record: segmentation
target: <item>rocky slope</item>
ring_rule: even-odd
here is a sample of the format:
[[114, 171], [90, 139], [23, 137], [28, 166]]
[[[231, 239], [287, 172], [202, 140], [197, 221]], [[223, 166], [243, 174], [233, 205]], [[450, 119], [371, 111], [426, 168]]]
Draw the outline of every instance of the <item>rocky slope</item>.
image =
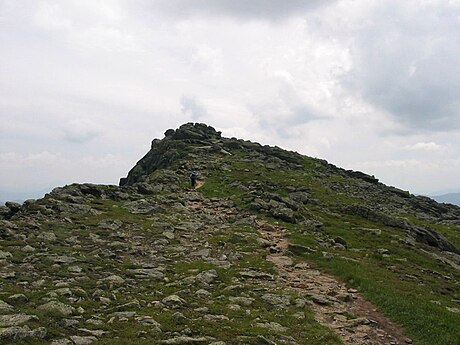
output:
[[[154, 139], [150, 150], [117, 186], [75, 184], [55, 189], [42, 199], [26, 201], [23, 205], [8, 203], [0, 209], [0, 293], [0, 344], [271, 344], [459, 344], [460, 305], [459, 280], [460, 209], [381, 184], [375, 177], [359, 172], [343, 170], [322, 160], [302, 156], [296, 153], [233, 138], [224, 138], [211, 127], [201, 124], [186, 124], [175, 130], [168, 130], [162, 140]], [[187, 176], [193, 169], [200, 172], [199, 188], [191, 190]]]

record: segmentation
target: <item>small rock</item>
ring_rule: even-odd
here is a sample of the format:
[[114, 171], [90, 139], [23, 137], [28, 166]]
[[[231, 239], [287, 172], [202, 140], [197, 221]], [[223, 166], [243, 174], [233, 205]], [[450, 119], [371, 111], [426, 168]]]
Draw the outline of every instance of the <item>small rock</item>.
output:
[[277, 332], [284, 332], [288, 330], [290, 328], [285, 327], [278, 323], [274, 322], [268, 322], [264, 323], [256, 323], [255, 326], [258, 327], [268, 329]]
[[56, 312], [64, 316], [68, 316], [75, 312], [75, 308], [72, 307], [61, 302], [55, 301], [51, 301], [47, 303], [38, 307], [38, 309], [51, 312]]
[[253, 304], [254, 300], [254, 298], [242, 297], [229, 297], [229, 301], [230, 301], [233, 303], [239, 304], [240, 305], [249, 306]]
[[199, 282], [203, 282], [207, 284], [210, 284], [214, 282], [214, 281], [218, 276], [216, 270], [212, 269], [213, 270], [204, 271], [200, 273], [196, 276], [197, 281]]
[[225, 321], [229, 321], [229, 318], [227, 316], [223, 315], [216, 315], [208, 314], [203, 317], [205, 320], [212, 321], [221, 322]]
[[199, 297], [202, 298], [207, 298], [213, 295], [208, 291], [203, 289], [198, 289], [200, 290], [197, 290], [195, 294]]
[[35, 251], [35, 248], [29, 245], [24, 246], [21, 250], [21, 251], [25, 252], [30, 253]]
[[287, 309], [290, 304], [290, 297], [287, 295], [281, 295], [266, 293], [268, 294], [265, 294], [261, 297], [263, 301], [271, 307], [275, 309]]
[[11, 305], [1, 300], [0, 301], [0, 313], [5, 313], [10, 312], [14, 310], [14, 307]]
[[71, 336], [70, 338], [73, 342], [76, 345], [87, 345], [91, 344], [96, 341], [97, 341], [97, 338], [94, 336]]
[[184, 305], [185, 304], [185, 300], [176, 295], [171, 295], [162, 299], [162, 303], [170, 307], [180, 307]]
[[187, 320], [187, 316], [186, 318], [182, 313], [178, 312], [176, 312], [170, 316], [174, 320]]
[[318, 295], [312, 295], [311, 298], [314, 303], [321, 305], [326, 305], [330, 302], [327, 299], [322, 296]]
[[0, 259], [7, 259], [12, 257], [12, 254], [11, 253], [6, 251], [1, 251], [0, 249]]
[[121, 277], [117, 275], [112, 275], [110, 276], [105, 278], [100, 281], [105, 282], [115, 285], [117, 285], [119, 286], [124, 284], [125, 282], [125, 280]]
[[5, 328], [0, 328], [0, 340], [15, 340], [27, 338], [35, 338], [42, 339], [46, 337], [47, 333], [46, 329], [42, 327], [32, 330], [26, 325], [21, 327], [16, 326]]
[[38, 321], [38, 317], [34, 315], [18, 314], [10, 314], [8, 315], [0, 315], [0, 327], [18, 326], [30, 321]]
[[27, 297], [23, 294], [16, 294], [12, 295], [7, 298], [8, 302], [14, 305], [25, 303], [29, 301], [28, 297]]

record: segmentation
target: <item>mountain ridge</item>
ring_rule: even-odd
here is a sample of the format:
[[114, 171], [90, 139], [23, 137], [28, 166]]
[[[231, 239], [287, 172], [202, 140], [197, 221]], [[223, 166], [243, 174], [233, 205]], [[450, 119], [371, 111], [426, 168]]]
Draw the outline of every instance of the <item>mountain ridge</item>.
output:
[[[460, 319], [459, 297], [460, 259], [460, 207], [442, 204], [381, 183], [374, 176], [339, 168], [323, 160], [235, 138], [225, 138], [213, 128], [204, 124], [189, 123], [165, 132], [165, 138], [153, 140], [150, 149], [120, 181], [120, 186], [85, 184], [76, 184], [55, 188], [42, 199], [26, 201], [23, 205], [10, 203], [0, 208], [1, 267], [0, 342], [23, 344], [242, 344], [412, 344], [435, 345], [456, 344]], [[193, 169], [200, 173], [199, 189], [191, 189], [188, 176]]]
[[430, 197], [440, 203], [449, 203], [458, 206], [460, 206], [460, 193], [449, 193], [445, 194], [432, 196]]

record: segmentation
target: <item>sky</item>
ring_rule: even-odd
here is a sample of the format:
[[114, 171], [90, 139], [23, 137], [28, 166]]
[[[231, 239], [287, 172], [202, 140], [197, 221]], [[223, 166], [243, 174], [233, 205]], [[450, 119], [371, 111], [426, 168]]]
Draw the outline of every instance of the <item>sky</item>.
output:
[[116, 184], [148, 150], [152, 139], [162, 138], [165, 130], [189, 122], [203, 122], [222, 131], [224, 136], [241, 138], [280, 147], [323, 159], [343, 168], [363, 171], [379, 178], [382, 182], [419, 194], [436, 194], [460, 191], [460, 0], [193, 0], [61, 0], [0, 0], [0, 201], [19, 193], [26, 198], [61, 185], [77, 182]]

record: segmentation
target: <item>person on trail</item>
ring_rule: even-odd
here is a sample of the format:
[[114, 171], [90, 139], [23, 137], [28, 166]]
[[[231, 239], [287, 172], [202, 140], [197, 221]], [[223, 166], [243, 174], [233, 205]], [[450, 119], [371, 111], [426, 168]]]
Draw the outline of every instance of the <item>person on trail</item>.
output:
[[196, 183], [198, 175], [199, 174], [195, 171], [193, 171], [190, 175], [191, 184], [192, 188], [195, 188], [196, 187]]

